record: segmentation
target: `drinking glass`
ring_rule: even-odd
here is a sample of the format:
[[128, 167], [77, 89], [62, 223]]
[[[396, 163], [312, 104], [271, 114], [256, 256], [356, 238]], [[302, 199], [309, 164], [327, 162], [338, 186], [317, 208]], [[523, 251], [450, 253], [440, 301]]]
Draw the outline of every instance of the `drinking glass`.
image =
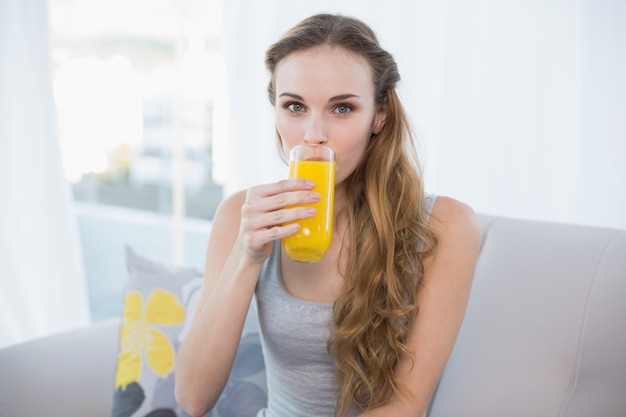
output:
[[289, 166], [289, 178], [305, 178], [315, 183], [314, 191], [319, 193], [321, 197], [318, 202], [306, 205], [317, 208], [316, 216], [296, 221], [302, 226], [297, 233], [282, 240], [286, 254], [292, 259], [299, 262], [316, 262], [321, 260], [330, 245], [332, 236], [334, 209], [335, 172], [336, 168], [335, 155], [332, 149], [322, 145], [303, 144], [295, 147], [290, 151]]

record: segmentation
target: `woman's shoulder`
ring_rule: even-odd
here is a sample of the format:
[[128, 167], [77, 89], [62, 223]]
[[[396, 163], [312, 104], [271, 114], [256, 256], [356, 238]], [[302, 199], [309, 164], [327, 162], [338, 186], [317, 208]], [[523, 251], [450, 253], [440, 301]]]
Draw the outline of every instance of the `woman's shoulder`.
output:
[[480, 229], [477, 216], [472, 207], [463, 202], [447, 196], [438, 196], [433, 206], [430, 221], [431, 226], [439, 238], [446, 236], [476, 240], [480, 238]]
[[448, 279], [455, 283], [452, 288], [469, 288], [480, 248], [481, 236], [478, 220], [474, 210], [467, 204], [449, 197], [439, 197], [435, 203], [429, 223], [437, 238], [437, 246], [432, 263], [428, 265], [424, 279], [433, 282], [443, 282]]
[[213, 228], [233, 230], [233, 225], [238, 225], [234, 230], [236, 231], [240, 222], [241, 212], [241, 208], [245, 202], [246, 194], [246, 190], [242, 190], [225, 197], [218, 206], [213, 219]]
[[220, 203], [218, 207], [218, 211], [224, 211], [229, 212], [235, 209], [239, 210], [243, 205], [245, 201], [246, 195], [247, 190], [240, 190], [224, 198]]

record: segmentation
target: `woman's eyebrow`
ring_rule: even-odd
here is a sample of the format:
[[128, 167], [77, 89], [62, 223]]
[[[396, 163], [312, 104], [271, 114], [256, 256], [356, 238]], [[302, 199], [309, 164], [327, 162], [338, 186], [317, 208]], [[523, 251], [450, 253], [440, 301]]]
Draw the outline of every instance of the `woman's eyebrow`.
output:
[[361, 97], [355, 94], [347, 93], [349, 94], [344, 94], [336, 96], [333, 97], [329, 99], [329, 103], [331, 102], [342, 101], [351, 98], [359, 98]]
[[282, 92], [279, 96], [279, 98], [282, 97], [290, 97], [297, 100], [304, 101], [303, 97], [299, 96], [299, 95], [287, 92], [283, 93]]
[[[333, 102], [342, 101], [351, 98], [360, 98], [360, 96], [350, 93], [346, 93], [348, 94], [344, 94], [332, 97], [328, 100], [329, 103]], [[286, 92], [279, 94], [279, 98], [285, 97], [289, 97], [300, 101], [304, 101], [304, 98], [299, 95], [292, 93]]]

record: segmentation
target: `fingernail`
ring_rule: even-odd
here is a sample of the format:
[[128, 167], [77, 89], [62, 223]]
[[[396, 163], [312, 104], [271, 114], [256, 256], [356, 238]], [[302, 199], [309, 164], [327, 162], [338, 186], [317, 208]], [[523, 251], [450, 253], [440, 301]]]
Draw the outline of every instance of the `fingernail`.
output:
[[306, 185], [310, 187], [314, 187], [315, 185], [315, 183], [309, 180], [306, 180]]

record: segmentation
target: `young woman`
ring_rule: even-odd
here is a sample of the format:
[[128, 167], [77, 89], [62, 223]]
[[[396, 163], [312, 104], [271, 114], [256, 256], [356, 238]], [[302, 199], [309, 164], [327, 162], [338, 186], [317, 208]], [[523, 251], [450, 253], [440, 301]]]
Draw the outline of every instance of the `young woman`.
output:
[[380, 47], [373, 31], [358, 19], [320, 13], [299, 23], [266, 51], [266, 65], [270, 73], [269, 98], [275, 108], [276, 128], [281, 153], [301, 143], [324, 144], [336, 152], [335, 226], [330, 248], [320, 263], [296, 263], [284, 255], [280, 240], [297, 232], [299, 225], [285, 223], [314, 215], [304, 206], [320, 198], [308, 181], [296, 178], [254, 187], [226, 198], [216, 213], [207, 249], [205, 283], [191, 330], [179, 350], [176, 375], [176, 395], [181, 406], [193, 416], [200, 416], [211, 408], [224, 388], [234, 359], [249, 304], [256, 293], [268, 385], [268, 407], [258, 412], [262, 417], [335, 416], [419, 416], [424, 413], [453, 346], [465, 312], [479, 246], [479, 231], [473, 210], [454, 199], [425, 194], [408, 120], [394, 89], [400, 77], [392, 56]]

